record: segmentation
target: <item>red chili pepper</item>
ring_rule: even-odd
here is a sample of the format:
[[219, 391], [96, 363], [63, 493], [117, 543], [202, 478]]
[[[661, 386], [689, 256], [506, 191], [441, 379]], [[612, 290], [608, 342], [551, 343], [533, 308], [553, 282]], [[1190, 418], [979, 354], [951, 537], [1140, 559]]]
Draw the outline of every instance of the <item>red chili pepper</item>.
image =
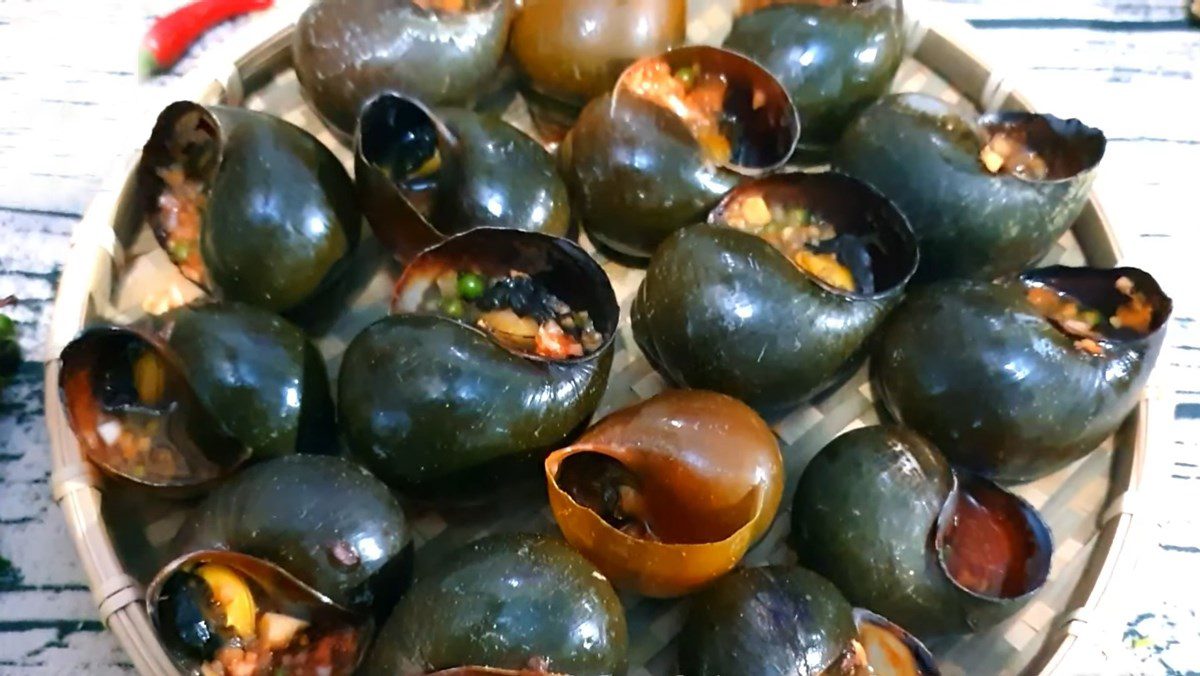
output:
[[139, 55], [139, 68], [143, 75], [168, 69], [175, 64], [198, 38], [217, 24], [239, 15], [272, 7], [273, 0], [196, 0], [156, 20], [144, 37]]

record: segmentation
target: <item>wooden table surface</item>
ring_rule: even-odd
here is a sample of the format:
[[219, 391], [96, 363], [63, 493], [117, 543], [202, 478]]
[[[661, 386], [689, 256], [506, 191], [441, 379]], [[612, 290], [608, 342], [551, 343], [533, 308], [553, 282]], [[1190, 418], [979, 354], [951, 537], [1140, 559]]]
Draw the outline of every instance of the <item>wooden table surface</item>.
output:
[[[1200, 517], [1200, 304], [1195, 271], [1200, 229], [1195, 192], [1200, 182], [1200, 30], [1187, 24], [1183, 0], [948, 0], [912, 3], [909, 11], [944, 13], [966, 19], [977, 29], [979, 50], [1005, 71], [1041, 109], [1104, 128], [1110, 141], [1097, 184], [1128, 262], [1154, 271], [1177, 304], [1154, 384], [1175, 418], [1151, 451], [1144, 491], [1129, 503], [1139, 510], [1136, 564], [1123, 568], [1120, 589], [1106, 601], [1089, 637], [1097, 655], [1074, 666], [1075, 673], [1200, 673]], [[133, 71], [137, 41], [153, 14], [170, 8], [177, 0], [122, 1], [0, 0], [0, 296], [16, 294], [22, 302], [13, 312], [27, 361], [0, 400], [0, 674], [126, 674], [131, 668], [115, 640], [100, 623], [60, 512], [50, 497], [48, 443], [42, 411], [42, 347], [69, 234], [105, 176], [145, 137], [148, 117], [168, 95], [173, 76], [139, 88]], [[187, 72], [201, 55], [246, 25], [239, 19], [204, 39], [178, 69]]]

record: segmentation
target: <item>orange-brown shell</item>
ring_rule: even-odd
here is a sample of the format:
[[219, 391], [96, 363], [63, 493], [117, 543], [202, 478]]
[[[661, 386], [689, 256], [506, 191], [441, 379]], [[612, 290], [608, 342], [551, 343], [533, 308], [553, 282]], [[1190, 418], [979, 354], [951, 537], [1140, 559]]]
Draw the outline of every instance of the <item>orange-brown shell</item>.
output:
[[[552, 453], [545, 462], [550, 502], [556, 521], [569, 543], [593, 562], [614, 584], [654, 597], [679, 596], [696, 590], [732, 569], [772, 522], [781, 499], [784, 469], [777, 441], [767, 424], [750, 407], [728, 396], [701, 390], [672, 390], [607, 416], [587, 431], [576, 444]], [[556, 483], [560, 465], [566, 458], [579, 453], [599, 453], [618, 460], [639, 479], [647, 510], [663, 542], [635, 538], [613, 527], [598, 514], [577, 502]]]
[[518, 66], [537, 89], [548, 96], [580, 106], [611, 88], [625, 67], [639, 58], [658, 53], [682, 43], [686, 32], [687, 3], [682, 0], [631, 0], [615, 3], [610, 0], [526, 0], [513, 23], [509, 46]]

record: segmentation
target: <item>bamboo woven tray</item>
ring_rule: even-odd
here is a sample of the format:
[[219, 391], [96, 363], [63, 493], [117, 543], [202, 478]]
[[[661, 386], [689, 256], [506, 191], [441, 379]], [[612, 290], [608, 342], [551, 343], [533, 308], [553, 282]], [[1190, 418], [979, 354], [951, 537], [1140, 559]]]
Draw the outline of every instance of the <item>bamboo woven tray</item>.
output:
[[[112, 178], [75, 230], [57, 296], [45, 371], [46, 410], [53, 464], [51, 486], [66, 517], [102, 619], [116, 635], [141, 674], [175, 674], [153, 631], [142, 603], [142, 584], [156, 557], [145, 553], [170, 538], [181, 517], [170, 505], [126, 506], [120, 494], [104, 495], [102, 481], [83, 456], [67, 424], [58, 394], [59, 351], [85, 324], [100, 317], [128, 322], [140, 313], [146, 296], [175, 286], [186, 296], [198, 293], [170, 265], [132, 212], [130, 170]], [[1049, 583], [1019, 614], [989, 632], [931, 643], [945, 674], [1070, 673], [1063, 665], [1071, 649], [1098, 650], [1083, 640], [1090, 619], [1118, 569], [1131, 559], [1132, 492], [1138, 488], [1146, 452], [1152, 399], [1148, 394], [1114, 437], [1095, 452], [1058, 473], [1015, 489], [1041, 511], [1054, 533], [1055, 553]], [[268, 111], [312, 131], [352, 168], [351, 158], [304, 104], [290, 63], [291, 17], [279, 13], [257, 22], [243, 49], [232, 46], [231, 58], [219, 60], [217, 70], [203, 72], [175, 94], [203, 103], [224, 103]], [[909, 54], [894, 83], [895, 91], [927, 91], [957, 105], [981, 110], [1032, 109], [1031, 104], [963, 44], [971, 29], [956, 25], [936, 26], [906, 17]], [[803, 406], [775, 423], [790, 480], [783, 504], [790, 505], [790, 490], [806, 463], [825, 443], [848, 428], [876, 422], [864, 369], [833, 395], [814, 406]], [[490, 531], [555, 529], [547, 507], [541, 500], [511, 504], [501, 516], [409, 509], [419, 569], [445, 551]], [[671, 674], [674, 660], [673, 638], [683, 620], [680, 604], [623, 594], [630, 630], [630, 676]], [[1079, 219], [1047, 257], [1047, 262], [1116, 266], [1120, 256], [1110, 227], [1094, 194]], [[660, 391], [665, 385], [637, 351], [626, 320], [621, 323], [609, 386], [597, 416]], [[376, 253], [377, 276], [334, 328], [317, 342], [334, 374], [345, 344], [362, 326], [385, 313], [391, 271]], [[718, 43], [729, 26], [729, 0], [692, 0], [689, 38], [694, 42]], [[762, 541], [745, 558], [749, 565], [793, 560], [785, 545], [789, 519], [782, 512]], [[597, 256], [611, 279], [625, 317], [643, 273]], [[518, 125], [528, 121], [518, 100], [506, 115]], [[132, 170], [143, 138], [130, 139]]]

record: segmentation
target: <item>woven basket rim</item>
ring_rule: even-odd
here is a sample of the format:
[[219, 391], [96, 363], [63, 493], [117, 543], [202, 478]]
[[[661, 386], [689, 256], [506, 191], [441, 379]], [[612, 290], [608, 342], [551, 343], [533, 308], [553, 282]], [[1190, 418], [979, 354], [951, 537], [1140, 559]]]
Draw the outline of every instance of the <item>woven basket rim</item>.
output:
[[[155, 635], [144, 607], [140, 585], [122, 568], [100, 514], [101, 479], [84, 457], [69, 427], [58, 393], [59, 351], [84, 325], [96, 294], [107, 294], [110, 280], [106, 270], [121, 253], [111, 226], [140, 152], [133, 151], [119, 170], [110, 175], [74, 229], [56, 295], [45, 359], [45, 408], [52, 463], [51, 486], [85, 571], [100, 618], [116, 636], [140, 675], [178, 674]], [[1096, 647], [1089, 639], [1089, 621], [1121, 570], [1131, 565], [1136, 548], [1133, 505], [1141, 484], [1149, 434], [1165, 428], [1164, 412], [1168, 409], [1151, 385], [1117, 434], [1110, 494], [1096, 537], [1099, 544], [1088, 560], [1072, 595], [1073, 607], [1055, 627], [1027, 672], [1047, 675], [1062, 672], [1073, 651]], [[172, 88], [181, 97], [204, 103], [238, 104], [252, 84], [290, 67], [290, 43], [296, 15], [272, 10], [207, 59], [201, 67]], [[905, 27], [910, 55], [943, 78], [984, 112], [1002, 108], [1033, 110], [1033, 105], [967, 44], [973, 31], [965, 22], [923, 12], [917, 19], [906, 11]], [[1094, 191], [1072, 230], [1090, 263], [1113, 266], [1122, 258], [1112, 228]]]

